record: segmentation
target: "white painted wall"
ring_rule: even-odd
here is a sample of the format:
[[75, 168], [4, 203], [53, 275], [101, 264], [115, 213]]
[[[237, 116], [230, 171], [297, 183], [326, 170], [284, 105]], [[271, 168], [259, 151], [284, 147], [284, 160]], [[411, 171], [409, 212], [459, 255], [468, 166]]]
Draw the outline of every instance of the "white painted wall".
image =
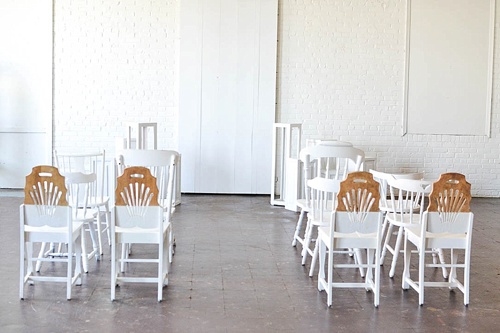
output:
[[25, 176], [30, 173], [34, 165], [47, 164], [51, 163], [52, 125], [52, 20], [52, 0], [1, 0], [0, 5], [0, 188], [23, 188], [25, 181]]
[[178, 23], [179, 16], [177, 0], [131, 0], [113, 1], [77, 0], [72, 1], [55, 1], [55, 72], [54, 143], [56, 150], [71, 149], [85, 142], [85, 146], [106, 148], [110, 155], [114, 154], [116, 137], [124, 136], [126, 122], [158, 122], [158, 149], [177, 148], [178, 84]]
[[[404, 101], [405, 29], [406, 0], [350, 1], [345, 0], [325, 1], [301, 0], [301, 1], [280, 1], [280, 15], [278, 56], [278, 119], [282, 122], [303, 122], [303, 140], [313, 137], [335, 138], [351, 142], [366, 151], [377, 152], [377, 169], [389, 171], [424, 171], [433, 179], [443, 172], [454, 171], [464, 173], [472, 186], [472, 193], [476, 196], [499, 196], [500, 192], [499, 83], [499, 42], [500, 32], [498, 21], [496, 27], [491, 138], [480, 136], [420, 135], [411, 134], [401, 137]], [[497, 3], [497, 21], [500, 16]]]
[[[278, 33], [277, 122], [303, 122], [303, 142], [309, 138], [335, 138], [352, 142], [364, 150], [377, 153], [377, 169], [389, 171], [425, 171], [432, 178], [445, 171], [457, 171], [465, 174], [470, 182], [474, 196], [500, 196], [500, 82], [499, 51], [500, 25], [496, 26], [491, 138], [479, 136], [415, 135], [401, 136], [404, 103], [405, 31], [406, 2], [402, 0], [355, 1], [347, 0], [280, 0]], [[178, 50], [179, 0], [155, 1], [116, 1], [74, 0], [55, 2], [55, 77], [54, 144], [57, 149], [86, 145], [105, 148], [114, 153], [114, 137], [122, 135], [125, 121], [159, 122], [159, 148], [177, 148], [177, 140], [178, 96]]]

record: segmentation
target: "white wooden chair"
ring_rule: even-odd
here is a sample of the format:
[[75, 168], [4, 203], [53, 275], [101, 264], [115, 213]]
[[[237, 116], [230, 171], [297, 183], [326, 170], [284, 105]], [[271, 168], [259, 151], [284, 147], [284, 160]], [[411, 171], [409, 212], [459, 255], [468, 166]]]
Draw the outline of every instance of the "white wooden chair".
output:
[[[89, 270], [88, 261], [94, 258], [98, 261], [100, 260], [100, 248], [98, 239], [99, 231], [95, 226], [101, 225], [101, 216], [97, 207], [91, 203], [93, 196], [93, 189], [95, 185], [97, 177], [96, 173], [91, 173], [87, 174], [79, 172], [65, 172], [66, 186], [68, 190], [68, 200], [69, 204], [72, 208], [73, 215], [73, 220], [84, 223], [84, 229], [82, 233], [82, 263], [84, 272], [88, 273]], [[87, 234], [86, 230], [91, 239], [92, 250], [88, 252], [86, 247], [87, 243]]]
[[[381, 265], [384, 264], [385, 257], [387, 250], [392, 254], [394, 250], [393, 246], [389, 242], [391, 238], [393, 229], [388, 227], [388, 217], [387, 213], [395, 214], [395, 210], [392, 205], [392, 201], [388, 191], [389, 187], [388, 182], [395, 179], [404, 179], [421, 180], [425, 177], [423, 172], [407, 173], [389, 173], [373, 170], [369, 170], [373, 177], [380, 185], [379, 189], [380, 199], [379, 207], [384, 215], [384, 220], [382, 228], [382, 233], [384, 240], [384, 244], [381, 251]], [[417, 202], [416, 204], [410, 208], [415, 212], [419, 212], [421, 207]]]
[[[355, 171], [359, 171], [364, 160], [364, 153], [362, 150], [348, 146], [336, 146], [332, 144], [328, 145], [316, 145], [302, 149], [300, 153], [300, 157], [304, 165], [305, 180], [311, 179], [312, 175], [329, 179], [339, 180], [343, 180], [349, 172]], [[311, 205], [309, 194], [309, 190], [306, 185], [305, 192], [305, 201], [297, 203], [302, 210], [296, 228], [293, 240], [302, 244], [302, 265], [305, 265], [308, 255], [312, 256], [311, 266], [310, 267], [309, 276], [313, 276], [315, 265], [317, 258], [317, 245], [311, 248], [311, 244], [318, 225], [316, 220], [308, 218], [304, 232], [303, 239], [299, 236], [302, 225], [303, 215], [310, 211]], [[362, 276], [364, 271], [361, 271]]]
[[[317, 219], [327, 223], [318, 228], [319, 259], [320, 265], [318, 276], [318, 289], [327, 291], [327, 305], [332, 306], [332, 296], [333, 288], [364, 288], [374, 293], [374, 305], [378, 307], [380, 296], [380, 259], [381, 237], [382, 214], [379, 209], [379, 185], [368, 172], [351, 172], [339, 186], [339, 181], [318, 178], [308, 181], [308, 185], [313, 189], [314, 193], [312, 197], [313, 202], [318, 200], [319, 206], [315, 204], [312, 213]], [[360, 266], [366, 270], [366, 275], [363, 282], [352, 281], [334, 282], [334, 269], [354, 268], [359, 270]], [[340, 253], [345, 253], [345, 248], [366, 249], [366, 258], [365, 263], [359, 258], [353, 260], [354, 262], [341, 263]], [[325, 209], [325, 205], [321, 203], [327, 195], [337, 195], [337, 209]], [[325, 277], [325, 267], [328, 271]]]
[[339, 168], [339, 174], [341, 164], [335, 163], [333, 155], [336, 153], [336, 149], [324, 149], [318, 150], [310, 147], [320, 145], [330, 147], [352, 147], [352, 144], [348, 142], [336, 141], [335, 140], [323, 141], [319, 141], [314, 143], [316, 144], [304, 148], [299, 152], [299, 157], [303, 167], [303, 192], [302, 197], [297, 200], [296, 204], [300, 209], [300, 213], [292, 241], [292, 246], [296, 246], [299, 242], [304, 249], [304, 239], [300, 234], [302, 227], [304, 218], [310, 210], [310, 202], [307, 191], [307, 181], [317, 176], [330, 177], [337, 180], [341, 175], [337, 175], [337, 165]]
[[176, 178], [176, 164], [179, 163], [179, 156], [178, 152], [171, 150], [155, 150], [133, 149], [128, 149], [117, 152], [116, 164], [118, 169], [117, 174], [120, 175], [126, 167], [139, 166], [147, 167], [156, 179], [159, 192], [158, 197], [158, 204], [164, 209], [164, 219], [165, 223], [170, 225], [169, 242], [169, 261], [172, 262], [174, 251], [175, 240], [174, 233], [174, 227], [172, 219], [172, 215], [174, 208], [174, 185]]
[[[473, 214], [470, 210], [471, 195], [470, 190], [470, 185], [466, 180], [464, 175], [457, 173], [445, 173], [433, 184], [433, 188], [429, 198], [429, 207], [423, 214], [422, 224], [418, 225], [411, 225], [405, 226], [404, 265], [402, 284], [403, 290], [411, 287], [419, 293], [419, 305], [424, 304], [424, 287], [446, 287], [452, 289], [458, 288], [464, 295], [464, 305], [469, 305], [470, 263], [471, 240], [473, 223]], [[435, 248], [444, 249], [450, 249], [451, 255], [450, 264], [440, 263], [426, 263], [424, 256]], [[447, 281], [425, 281], [425, 267], [446, 267], [450, 269]], [[419, 255], [418, 270], [418, 279], [414, 281], [411, 277], [410, 263], [411, 255], [410, 244], [416, 246]], [[457, 269], [464, 269], [462, 283], [457, 276]], [[458, 263], [458, 252], [463, 252], [464, 259], [462, 263]]]
[[89, 189], [89, 208], [96, 209], [99, 213], [99, 219], [100, 223], [97, 223], [97, 215], [95, 220], [99, 247], [99, 254], [103, 255], [103, 245], [102, 234], [106, 233], [109, 246], [110, 244], [110, 238], [109, 227], [111, 215], [109, 204], [108, 181], [109, 183], [109, 171], [106, 164], [106, 159], [105, 150], [102, 150], [90, 152], [66, 153], [54, 150], [54, 155], [55, 165], [63, 175], [69, 173], [80, 172], [86, 174], [95, 173], [96, 177], [95, 181]]
[[[69, 205], [72, 209], [72, 215], [73, 221], [83, 223], [83, 227], [81, 243], [82, 247], [82, 263], [84, 272], [88, 274], [89, 268], [88, 261], [93, 258], [100, 261], [100, 255], [98, 239], [95, 227], [95, 221], [100, 226], [100, 215], [97, 208], [89, 203], [92, 199], [92, 189], [95, 185], [96, 179], [96, 173], [85, 174], [80, 172], [66, 172], [64, 174], [68, 197], [67, 198]], [[40, 248], [39, 259], [50, 257], [63, 257], [68, 255], [69, 251], [65, 251], [63, 247], [68, 244], [60, 243], [56, 251], [54, 243], [50, 243], [49, 249], [45, 250], [47, 243], [43, 243]], [[87, 251], [87, 230], [91, 239], [92, 250]], [[36, 266], [36, 272], [40, 271], [43, 260], [38, 260]]]
[[[158, 290], [158, 302], [162, 301], [163, 287], [168, 284], [169, 242], [170, 223], [164, 223], [164, 209], [158, 205], [158, 189], [155, 177], [154, 178], [146, 167], [130, 167], [124, 169], [123, 173], [117, 180], [115, 195], [116, 201], [112, 216], [111, 231], [112, 236], [111, 257], [111, 300], [115, 300], [116, 292], [116, 286], [123, 282], [156, 283]], [[129, 250], [125, 248], [131, 244], [154, 244], [157, 248], [157, 253], [151, 258], [132, 258]], [[128, 275], [118, 273], [124, 273], [127, 266], [136, 263], [155, 263], [158, 267], [157, 276], [147, 276], [137, 273], [141, 276], [136, 276], [133, 271]], [[117, 258], [117, 249], [122, 243], [121, 257]]]
[[[386, 219], [388, 225], [384, 242], [383, 249], [389, 251], [392, 255], [391, 267], [389, 273], [389, 277], [394, 277], [398, 258], [403, 249], [404, 231], [404, 227], [414, 225], [420, 225], [425, 205], [425, 199], [430, 193], [432, 189], [432, 181], [425, 180], [403, 179], [389, 179], [388, 181], [391, 197], [391, 206], [396, 208], [386, 213]], [[435, 262], [439, 259], [443, 263], [442, 252], [438, 249], [432, 251]], [[390, 244], [394, 228], [397, 228], [396, 239], [392, 247]], [[443, 277], [447, 276], [446, 268], [443, 267]]]
[[[24, 300], [24, 287], [26, 283], [32, 284], [36, 281], [61, 282], [66, 283], [66, 298], [71, 300], [72, 286], [81, 284], [81, 239], [83, 222], [74, 222], [71, 209], [66, 199], [66, 193], [65, 181], [56, 168], [51, 166], [36, 166], [26, 178], [24, 203], [20, 207], [20, 287], [19, 292], [20, 298]], [[49, 256], [42, 258], [33, 255], [33, 243], [51, 243], [66, 243], [69, 256], [59, 257]], [[34, 263], [39, 261], [62, 262], [67, 265], [66, 276], [47, 276], [44, 271], [34, 276]], [[53, 271], [52, 267], [48, 272]], [[72, 262], [75, 257], [75, 263]]]

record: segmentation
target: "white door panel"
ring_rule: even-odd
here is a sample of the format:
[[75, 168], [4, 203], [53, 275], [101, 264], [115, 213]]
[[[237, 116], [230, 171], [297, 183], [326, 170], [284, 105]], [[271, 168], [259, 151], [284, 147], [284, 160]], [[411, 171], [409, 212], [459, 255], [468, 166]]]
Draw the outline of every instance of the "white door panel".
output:
[[275, 117], [276, 56], [277, 38], [277, 0], [215, 0], [209, 1], [187, 0], [181, 2], [179, 148], [182, 158], [182, 191], [198, 193], [269, 193], [269, 184], [271, 173], [272, 130]]
[[30, 173], [32, 166], [39, 164], [51, 164], [50, 154], [51, 150], [52, 82], [52, 0], [1, 0], [0, 5], [0, 183], [0, 188], [20, 188], [24, 187], [25, 176]]

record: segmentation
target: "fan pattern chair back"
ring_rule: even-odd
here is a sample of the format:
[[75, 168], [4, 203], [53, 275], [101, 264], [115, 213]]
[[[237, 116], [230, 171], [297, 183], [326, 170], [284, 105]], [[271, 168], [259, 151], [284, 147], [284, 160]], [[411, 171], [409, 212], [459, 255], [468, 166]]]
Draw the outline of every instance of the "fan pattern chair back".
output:
[[[72, 285], [81, 284], [81, 235], [82, 223], [72, 222], [72, 210], [67, 201], [67, 192], [65, 184], [65, 180], [56, 167], [42, 165], [33, 167], [30, 175], [26, 176], [24, 192], [24, 201], [20, 208], [20, 288], [19, 292], [20, 298], [24, 300], [24, 287], [26, 283], [33, 283], [37, 281], [62, 282], [67, 284], [67, 300], [71, 299]], [[42, 257], [33, 255], [33, 243], [45, 244], [58, 242], [67, 244], [69, 256], [61, 257], [48, 256]], [[66, 276], [59, 276], [51, 269], [47, 272], [41, 272], [35, 275], [34, 264], [42, 261], [63, 262], [67, 264]], [[72, 262], [75, 257], [75, 263]]]
[[[405, 226], [405, 260], [402, 286], [404, 290], [411, 287], [419, 293], [419, 305], [424, 304], [424, 287], [436, 287], [453, 289], [458, 288], [464, 295], [464, 305], [469, 305], [470, 266], [471, 244], [473, 221], [473, 214], [470, 210], [471, 192], [470, 194], [471, 185], [466, 180], [464, 175], [457, 173], [445, 173], [440, 176], [439, 180], [434, 183], [432, 191], [429, 197], [429, 207], [423, 214], [421, 226]], [[432, 249], [449, 250], [451, 259], [449, 265], [443, 262], [437, 263], [429, 263], [425, 261], [425, 255]], [[449, 267], [450, 271], [446, 281], [425, 281], [425, 271], [427, 267], [442, 268]], [[409, 247], [409, 242], [417, 247], [419, 258], [419, 270], [418, 279], [412, 280], [410, 273], [410, 261], [412, 252]], [[458, 278], [456, 269], [464, 269], [462, 282]], [[457, 253], [463, 253], [463, 261], [459, 262]]]
[[[337, 195], [337, 208], [331, 213], [331, 220], [328, 226], [322, 226], [318, 228], [318, 235], [320, 266], [318, 277], [318, 290], [326, 290], [328, 307], [332, 305], [332, 288], [363, 288], [374, 292], [374, 305], [378, 307], [380, 288], [380, 255], [382, 213], [379, 209], [380, 196], [379, 191], [379, 185], [368, 172], [351, 172], [344, 181], [340, 182], [340, 188]], [[347, 268], [366, 269], [366, 274], [364, 282], [333, 282], [333, 272], [334, 268]], [[342, 260], [334, 260], [332, 256], [346, 253], [345, 249], [354, 249], [359, 253], [353, 259], [355, 263], [338, 263]], [[360, 250], [366, 250], [366, 258], [363, 262]], [[325, 278], [325, 268], [329, 269]]]
[[[317, 258], [317, 245], [312, 249], [310, 246], [314, 232], [315, 233], [317, 225], [309, 219], [306, 224], [303, 237], [300, 236], [304, 217], [311, 209], [311, 191], [307, 184], [308, 181], [316, 177], [341, 181], [346, 178], [349, 172], [360, 170], [364, 161], [365, 154], [362, 150], [355, 148], [349, 143], [341, 142], [337, 144], [326, 145], [320, 144], [307, 147], [301, 150], [299, 155], [304, 167], [304, 199], [298, 199], [297, 204], [301, 209], [301, 213], [297, 222], [292, 243], [294, 247], [298, 241], [302, 246], [302, 263], [304, 266], [309, 255], [313, 256], [310, 269], [310, 276], [312, 276], [315, 266], [315, 262]], [[333, 199], [327, 202], [334, 208], [335, 204]]]
[[40, 166], [33, 167], [32, 172], [27, 176], [24, 191], [24, 205], [33, 205], [36, 209], [40, 217], [44, 216], [51, 217], [55, 214], [56, 208], [58, 206], [68, 206], [67, 197], [67, 190], [65, 184], [65, 178], [61, 175], [56, 167], [40, 165]]
[[[116, 295], [116, 285], [122, 282], [132, 282], [153, 283], [157, 284], [158, 292], [158, 302], [163, 301], [162, 290], [168, 281], [169, 247], [170, 224], [164, 220], [164, 211], [158, 202], [158, 193], [157, 181], [148, 168], [136, 166], [123, 169], [123, 173], [117, 180], [117, 187], [115, 193], [116, 200], [111, 227], [112, 232], [111, 299], [114, 300]], [[118, 270], [124, 274], [126, 263], [142, 263], [157, 264], [158, 272], [156, 276], [138, 276], [119, 274]], [[155, 244], [159, 252], [151, 258], [130, 258], [132, 244]], [[121, 257], [117, 259], [117, 247], [121, 243]]]
[[118, 152], [116, 162], [118, 170], [118, 174], [122, 174], [124, 169], [128, 167], [137, 166], [147, 167], [150, 171], [153, 177], [155, 177], [158, 189], [158, 193], [156, 197], [156, 201], [164, 209], [164, 222], [170, 225], [169, 244], [169, 261], [172, 262], [173, 258], [175, 241], [174, 226], [172, 219], [172, 215], [174, 210], [174, 190], [177, 176], [176, 171], [177, 165], [180, 161], [180, 156], [178, 152], [171, 150], [156, 150], [134, 149], [126, 149]]

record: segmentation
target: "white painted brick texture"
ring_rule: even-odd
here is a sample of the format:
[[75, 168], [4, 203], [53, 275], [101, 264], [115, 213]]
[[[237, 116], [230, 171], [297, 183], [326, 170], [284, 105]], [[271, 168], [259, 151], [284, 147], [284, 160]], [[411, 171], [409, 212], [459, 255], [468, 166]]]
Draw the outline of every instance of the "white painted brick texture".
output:
[[[474, 196], [500, 196], [500, 105], [499, 24], [496, 29], [491, 137], [432, 135], [402, 135], [404, 92], [406, 0], [353, 1], [349, 0], [279, 0], [279, 22], [277, 78], [277, 122], [303, 123], [303, 142], [309, 138], [332, 138], [348, 141], [377, 156], [377, 168], [387, 172], [424, 171], [433, 179], [443, 172], [454, 171], [464, 173], [471, 183]], [[55, 30], [54, 147], [58, 149], [80, 147], [83, 141], [88, 147], [102, 147], [114, 152], [116, 137], [123, 136], [125, 122], [157, 122], [159, 126], [159, 148], [177, 148], [178, 90], [179, 0], [125, 0], [119, 1], [74, 0], [55, 2]]]
[[[499, 93], [499, 76], [494, 74], [493, 103], [491, 137], [432, 135], [402, 135], [404, 99], [405, 41], [406, 0], [355, 1], [297, 0], [280, 2], [277, 113], [278, 122], [303, 123], [303, 140], [310, 138], [331, 138], [353, 142], [358, 147], [376, 154], [378, 170], [391, 172], [424, 171], [429, 178], [436, 178], [440, 173], [452, 171], [465, 174], [472, 185], [473, 196], [500, 196], [500, 184]], [[495, 74], [500, 72], [498, 45], [500, 32], [497, 25], [495, 51]]]
[[158, 122], [158, 147], [164, 149], [177, 147], [178, 46], [178, 1], [130, 0], [115, 1], [75, 0], [71, 1], [56, 1], [54, 14], [55, 24], [54, 55], [55, 59], [54, 116], [54, 147], [63, 150], [82, 146], [82, 142], [91, 149], [104, 148], [112, 155], [115, 149], [115, 137], [124, 137], [126, 122]]

